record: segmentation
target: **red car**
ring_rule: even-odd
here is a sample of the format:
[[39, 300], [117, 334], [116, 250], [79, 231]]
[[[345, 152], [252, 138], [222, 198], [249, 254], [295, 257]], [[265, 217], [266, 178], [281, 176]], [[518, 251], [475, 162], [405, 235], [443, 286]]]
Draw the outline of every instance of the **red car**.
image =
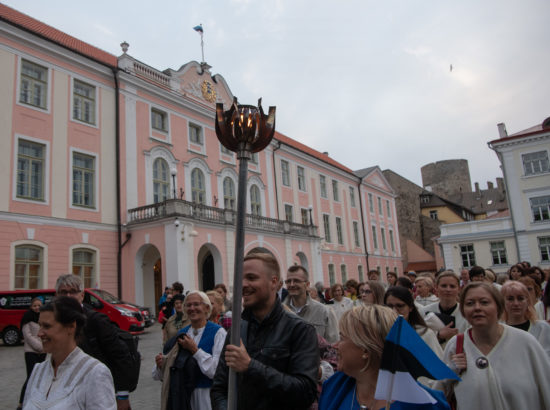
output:
[[[0, 291], [0, 333], [5, 345], [11, 346], [20, 343], [22, 336], [20, 326], [20, 322], [24, 313], [29, 309], [32, 299], [36, 297], [40, 297], [44, 303], [48, 303], [55, 295], [55, 289], [43, 289], [41, 290], [26, 290]], [[121, 329], [129, 332], [133, 334], [138, 334], [143, 332], [145, 324], [140, 310], [131, 305], [122, 302], [108, 292], [98, 289], [85, 289], [84, 302], [99, 312], [106, 314], [113, 323]]]

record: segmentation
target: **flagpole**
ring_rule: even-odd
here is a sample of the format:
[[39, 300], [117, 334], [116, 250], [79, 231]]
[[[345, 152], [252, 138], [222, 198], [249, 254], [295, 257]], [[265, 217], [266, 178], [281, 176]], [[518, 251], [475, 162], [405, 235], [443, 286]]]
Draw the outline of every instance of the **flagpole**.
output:
[[[204, 48], [203, 37], [203, 33], [201, 30], [200, 34], [201, 38], [201, 46], [202, 60], [203, 64], [205, 62], [204, 53]], [[201, 25], [202, 27], [202, 24]]]
[[[388, 397], [386, 401], [386, 405], [385, 410], [390, 410], [391, 403], [391, 399], [393, 391], [394, 383], [396, 374], [397, 354], [397, 349], [394, 349], [393, 358], [392, 356], [391, 373], [390, 386], [388, 394]], [[399, 346], [403, 321], [404, 319], [399, 321], [399, 324], [397, 330], [397, 341], [396, 345]]]

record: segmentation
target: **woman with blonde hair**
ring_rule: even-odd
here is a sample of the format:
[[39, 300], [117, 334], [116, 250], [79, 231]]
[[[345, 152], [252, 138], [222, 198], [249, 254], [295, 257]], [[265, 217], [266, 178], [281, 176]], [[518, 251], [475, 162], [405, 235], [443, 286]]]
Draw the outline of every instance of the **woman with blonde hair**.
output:
[[420, 305], [425, 306], [430, 305], [428, 304], [439, 302], [439, 298], [434, 294], [434, 283], [432, 278], [428, 276], [419, 276], [415, 281], [416, 291], [417, 295], [415, 299], [415, 302]]
[[499, 320], [505, 309], [505, 303], [502, 294], [487, 282], [473, 282], [464, 287], [460, 300], [460, 308], [463, 315], [472, 327], [464, 333], [461, 352], [457, 352], [457, 337], [452, 338], [445, 348], [444, 357], [449, 366], [460, 373], [461, 380], [454, 387], [458, 410], [513, 409], [522, 409], [545, 410], [550, 408], [550, 390], [544, 387], [550, 374], [550, 360], [543, 349], [533, 336], [524, 331], [502, 324]]
[[[385, 339], [398, 315], [387, 307], [374, 304], [355, 307], [344, 313], [339, 324], [341, 339], [336, 345], [338, 352], [338, 371], [324, 383], [322, 392], [319, 401], [319, 410], [378, 409], [384, 408], [388, 402], [374, 398], [383, 352]], [[435, 409], [444, 408], [437, 405], [408, 404], [394, 400], [389, 407], [393, 410], [404, 409]]]
[[505, 310], [503, 315], [503, 319], [508, 325], [528, 332], [534, 336], [545, 350], [550, 358], [550, 324], [543, 320], [538, 320], [534, 307], [530, 304], [530, 296], [526, 286], [522, 283], [518, 281], [508, 281], [502, 287], [501, 292], [505, 301]]

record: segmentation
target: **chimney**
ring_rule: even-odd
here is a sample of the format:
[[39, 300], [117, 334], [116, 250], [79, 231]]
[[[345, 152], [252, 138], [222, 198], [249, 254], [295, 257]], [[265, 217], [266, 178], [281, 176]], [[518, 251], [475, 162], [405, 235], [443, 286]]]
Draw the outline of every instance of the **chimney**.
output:
[[475, 182], [475, 192], [479, 194], [480, 189], [479, 188], [479, 183], [477, 182]]
[[497, 184], [497, 189], [498, 187], [499, 192], [504, 192], [505, 188], [504, 186], [504, 182], [502, 177], [498, 177], [496, 180]]
[[506, 129], [506, 127], [504, 123], [501, 123], [497, 124], [497, 125], [499, 133], [499, 138], [506, 138], [508, 135]]
[[488, 189], [490, 190], [494, 188], [494, 186], [492, 182], [490, 181], [488, 181], [487, 184]]
[[329, 156], [329, 155], [328, 151], [323, 152], [324, 155]]

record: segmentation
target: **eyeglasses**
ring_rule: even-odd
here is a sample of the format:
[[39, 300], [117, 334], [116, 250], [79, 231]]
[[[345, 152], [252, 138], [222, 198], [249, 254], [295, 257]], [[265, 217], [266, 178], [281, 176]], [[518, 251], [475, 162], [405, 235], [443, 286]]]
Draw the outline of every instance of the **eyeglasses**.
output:
[[298, 279], [287, 279], [283, 282], [287, 285], [292, 284], [298, 284], [305, 283], [306, 281]]
[[364, 289], [360, 290], [360, 293], [363, 294], [371, 294], [373, 293], [372, 290], [368, 289]]
[[407, 306], [406, 304], [402, 303], [397, 303], [395, 304], [386, 304], [386, 306], [392, 309], [396, 308], [394, 309], [400, 310]]
[[57, 295], [60, 296], [66, 296], [75, 295], [81, 293], [81, 291], [80, 290], [70, 289], [61, 289], [57, 291]]

